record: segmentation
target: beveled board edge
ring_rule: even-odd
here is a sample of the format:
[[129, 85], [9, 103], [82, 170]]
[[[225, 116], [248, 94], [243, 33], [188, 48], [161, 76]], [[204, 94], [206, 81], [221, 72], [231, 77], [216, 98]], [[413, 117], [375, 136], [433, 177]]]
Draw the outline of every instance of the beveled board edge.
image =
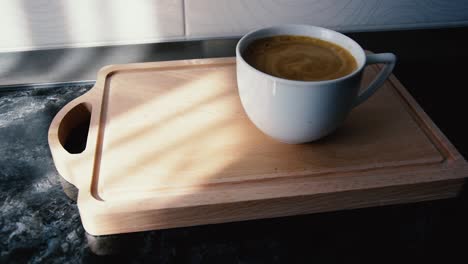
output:
[[[389, 79], [390, 83], [394, 86], [396, 90], [399, 94], [406, 106], [408, 111], [426, 135], [442, 154], [446, 158], [448, 162], [459, 162], [462, 164], [467, 162], [463, 157], [443, 133], [430, 118], [427, 114], [410, 94], [404, 87], [400, 81], [392, 74]], [[377, 68], [381, 68], [378, 65]]]
[[182, 208], [160, 209], [141, 211], [136, 214], [130, 215], [125, 212], [118, 212], [111, 214], [95, 214], [91, 222], [90, 215], [83, 215], [80, 211], [84, 227], [87, 232], [95, 236], [137, 232], [182, 227], [259, 219], [299, 215], [340, 210], [345, 210], [369, 207], [418, 202], [455, 197], [461, 190], [464, 184], [464, 179], [450, 180], [425, 183], [346, 191], [333, 193], [322, 193], [300, 196], [294, 196], [216, 204], [207, 204]]

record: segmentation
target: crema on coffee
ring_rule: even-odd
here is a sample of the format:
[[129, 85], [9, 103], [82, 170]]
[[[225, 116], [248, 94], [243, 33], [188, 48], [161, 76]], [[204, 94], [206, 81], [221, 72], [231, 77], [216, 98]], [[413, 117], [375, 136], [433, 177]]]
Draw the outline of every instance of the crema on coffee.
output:
[[353, 72], [357, 67], [356, 59], [352, 56], [348, 50], [336, 44], [323, 40], [306, 36], [284, 35], [280, 35], [258, 39], [249, 44], [243, 53], [244, 59], [253, 67], [263, 72], [273, 76], [291, 80], [308, 81], [319, 81], [336, 79], [347, 75]]

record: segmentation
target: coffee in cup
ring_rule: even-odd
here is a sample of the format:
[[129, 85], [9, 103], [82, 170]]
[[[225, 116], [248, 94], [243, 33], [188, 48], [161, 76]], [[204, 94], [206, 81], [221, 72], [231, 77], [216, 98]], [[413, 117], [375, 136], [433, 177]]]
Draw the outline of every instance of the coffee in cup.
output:
[[244, 59], [253, 67], [261, 71], [270, 75], [290, 80], [309, 81], [319, 81], [336, 79], [347, 75], [357, 69], [357, 63], [355, 58], [344, 48], [334, 43], [316, 38], [306, 36], [284, 35], [268, 37], [255, 40], [247, 47], [243, 54]]

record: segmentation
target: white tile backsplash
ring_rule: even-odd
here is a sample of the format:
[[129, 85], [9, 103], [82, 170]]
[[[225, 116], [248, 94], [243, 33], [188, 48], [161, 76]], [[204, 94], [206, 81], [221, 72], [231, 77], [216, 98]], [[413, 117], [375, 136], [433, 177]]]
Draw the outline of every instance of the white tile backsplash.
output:
[[468, 25], [468, 0], [454, 0], [450, 1], [442, 0], [346, 0], [279, 0], [275, 1], [259, 0], [185, 0], [186, 13], [186, 35], [190, 38], [197, 38], [219, 36], [236, 36], [244, 34], [253, 29], [276, 24], [291, 23], [309, 24], [327, 27], [344, 31], [357, 31], [408, 28], [413, 28], [461, 24]]
[[23, 50], [39, 48], [75, 46], [88, 46], [133, 43], [155, 42], [173, 39], [184, 39], [183, 0], [140, 0], [136, 1], [120, 0], [24, 0], [20, 1], [0, 0], [0, 51]]
[[17, 0], [0, 0], [0, 52], [58, 47], [69, 47], [158, 42], [174, 40], [237, 36], [259, 27], [285, 23], [302, 23], [323, 26], [344, 31], [358, 31], [407, 28], [441, 27], [457, 25], [468, 25], [468, 0], [325, 0], [140, 0], [136, 1], [120, 0]]

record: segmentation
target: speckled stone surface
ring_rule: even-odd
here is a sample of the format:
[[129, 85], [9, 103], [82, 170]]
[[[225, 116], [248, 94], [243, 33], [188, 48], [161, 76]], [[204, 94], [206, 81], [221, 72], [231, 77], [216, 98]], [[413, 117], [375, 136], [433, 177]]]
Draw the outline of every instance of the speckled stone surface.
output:
[[15, 262], [48, 262], [52, 260], [62, 264], [64, 259], [70, 259], [83, 254], [83, 232], [76, 204], [69, 199], [64, 194], [48, 148], [47, 137], [48, 127], [56, 112], [69, 101], [87, 91], [89, 87], [76, 86], [63, 89], [49, 89], [45, 88], [13, 91], [0, 91], [0, 235], [0, 263]]

